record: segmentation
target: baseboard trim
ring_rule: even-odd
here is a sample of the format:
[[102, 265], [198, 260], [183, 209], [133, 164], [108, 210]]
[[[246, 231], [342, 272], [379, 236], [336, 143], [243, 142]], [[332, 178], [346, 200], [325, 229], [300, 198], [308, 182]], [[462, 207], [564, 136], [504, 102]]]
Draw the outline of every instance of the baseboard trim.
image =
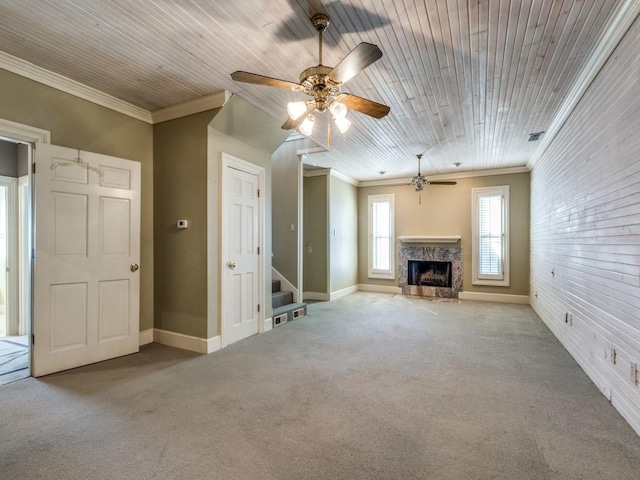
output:
[[330, 293], [330, 299], [331, 301], [336, 300], [345, 296], [349, 295], [358, 291], [359, 289], [358, 285], [354, 285], [349, 287]]
[[141, 346], [149, 344], [153, 342], [154, 340], [154, 330], [152, 327], [151, 329], [147, 329], [139, 332], [139, 346]]
[[165, 345], [186, 350], [205, 354], [212, 353], [221, 349], [221, 340], [220, 336], [217, 336], [206, 339], [158, 329], [154, 329], [153, 334], [153, 342]]
[[267, 331], [272, 330], [273, 326], [273, 318], [271, 317], [267, 318], [265, 318], [263, 324], [263, 328], [261, 333], [263, 333]]
[[401, 294], [402, 292], [402, 288], [395, 286], [389, 286], [369, 284], [358, 284], [358, 290], [363, 291], [380, 293]]
[[501, 303], [520, 304], [530, 305], [530, 297], [526, 295], [494, 294], [495, 293], [467, 292], [459, 292], [458, 297], [461, 300], [465, 300], [484, 301]]
[[303, 295], [304, 300], [328, 301], [330, 300], [330, 295], [326, 293], [312, 292], [304, 292]]

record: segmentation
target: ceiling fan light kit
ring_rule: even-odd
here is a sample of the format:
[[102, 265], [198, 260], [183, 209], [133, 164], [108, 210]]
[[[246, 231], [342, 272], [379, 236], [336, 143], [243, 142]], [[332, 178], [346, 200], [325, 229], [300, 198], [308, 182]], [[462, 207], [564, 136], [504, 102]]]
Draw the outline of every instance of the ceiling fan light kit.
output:
[[[322, 35], [329, 25], [329, 17], [321, 13], [312, 16], [311, 21], [319, 36], [319, 64], [305, 69], [300, 75], [298, 84], [291, 82], [242, 71], [237, 71], [231, 74], [232, 79], [236, 81], [292, 90], [302, 92], [311, 97], [311, 100], [290, 102], [287, 106], [288, 120], [283, 124], [282, 129], [297, 129], [302, 135], [311, 136], [315, 122], [314, 112], [323, 113], [329, 110], [336, 126], [341, 133], [345, 133], [351, 127], [351, 121], [346, 118], [349, 109], [354, 110], [379, 119], [387, 115], [390, 110], [388, 106], [347, 93], [340, 93], [340, 86], [383, 56], [382, 51], [375, 45], [364, 42], [358, 45], [334, 67], [322, 66]], [[330, 128], [328, 133], [330, 145]]]

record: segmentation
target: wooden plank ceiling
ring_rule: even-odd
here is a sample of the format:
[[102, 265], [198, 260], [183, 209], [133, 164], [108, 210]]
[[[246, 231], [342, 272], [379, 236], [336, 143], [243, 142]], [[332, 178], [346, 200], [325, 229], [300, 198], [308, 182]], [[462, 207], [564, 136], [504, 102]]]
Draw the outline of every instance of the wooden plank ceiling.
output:
[[385, 56], [344, 85], [343, 90], [391, 106], [391, 114], [379, 121], [351, 111], [352, 128], [344, 135], [334, 132], [331, 152], [309, 155], [307, 163], [336, 169], [359, 180], [406, 177], [416, 174], [416, 154], [427, 150], [422, 169], [428, 174], [524, 166], [537, 145], [528, 141], [528, 133], [546, 130], [592, 51], [605, 22], [620, 0], [247, 0], [144, 0], [130, 1], [68, 0], [0, 0], [0, 50], [151, 111], [190, 100], [224, 89], [240, 95], [284, 122], [288, 100], [305, 99], [302, 93], [233, 82], [228, 74], [239, 69], [296, 82], [301, 71], [318, 63], [318, 39], [308, 17], [319, 11], [329, 14], [331, 23], [324, 37], [323, 64], [335, 65], [361, 41], [377, 44]]

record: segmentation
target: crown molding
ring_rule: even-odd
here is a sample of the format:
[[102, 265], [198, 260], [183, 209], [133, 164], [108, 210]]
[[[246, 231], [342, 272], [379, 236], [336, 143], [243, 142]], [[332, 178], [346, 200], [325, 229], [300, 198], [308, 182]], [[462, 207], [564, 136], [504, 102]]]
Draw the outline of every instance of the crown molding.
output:
[[155, 124], [218, 108], [224, 106], [231, 96], [231, 93], [225, 90], [223, 90], [199, 98], [156, 110], [151, 113], [151, 123]]
[[303, 177], [307, 177], [328, 176], [331, 175], [332, 168], [318, 168], [317, 169], [305, 170], [303, 172]]
[[[523, 173], [527, 173], [530, 171], [528, 167], [524, 166], [519, 167], [513, 167], [497, 169], [491, 169], [471, 171], [432, 175], [426, 175], [430, 181], [440, 181], [489, 176], [514, 174]], [[383, 180], [365, 181], [360, 181], [358, 187], [386, 186], [405, 185], [409, 185], [409, 178], [405, 177], [403, 178], [399, 178]]]
[[95, 89], [82, 84], [65, 76], [50, 71], [2, 51], [0, 51], [0, 68], [72, 95], [143, 121], [151, 124], [151, 113], [148, 111]]
[[640, 2], [636, 0], [626, 0], [620, 2], [610, 16], [600, 35], [595, 48], [589, 57], [588, 61], [567, 95], [558, 112], [542, 137], [541, 143], [531, 157], [527, 165], [530, 170], [534, 168], [535, 164], [541, 157], [552, 142], [604, 65], [636, 19], [640, 14]]
[[340, 180], [350, 184], [358, 188], [361, 184], [361, 182], [354, 179], [333, 169], [330, 169], [330, 175]]

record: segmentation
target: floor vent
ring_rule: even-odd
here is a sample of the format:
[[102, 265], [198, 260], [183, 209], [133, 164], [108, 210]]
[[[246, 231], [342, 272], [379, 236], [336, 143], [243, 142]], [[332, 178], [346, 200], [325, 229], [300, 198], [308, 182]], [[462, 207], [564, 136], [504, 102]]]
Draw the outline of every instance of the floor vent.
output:
[[285, 323], [287, 322], [287, 314], [285, 313], [274, 317], [273, 321], [273, 325], [274, 327]]
[[300, 309], [295, 310], [292, 312], [293, 318], [294, 319], [304, 316], [305, 312], [304, 313], [304, 308], [300, 308]]

